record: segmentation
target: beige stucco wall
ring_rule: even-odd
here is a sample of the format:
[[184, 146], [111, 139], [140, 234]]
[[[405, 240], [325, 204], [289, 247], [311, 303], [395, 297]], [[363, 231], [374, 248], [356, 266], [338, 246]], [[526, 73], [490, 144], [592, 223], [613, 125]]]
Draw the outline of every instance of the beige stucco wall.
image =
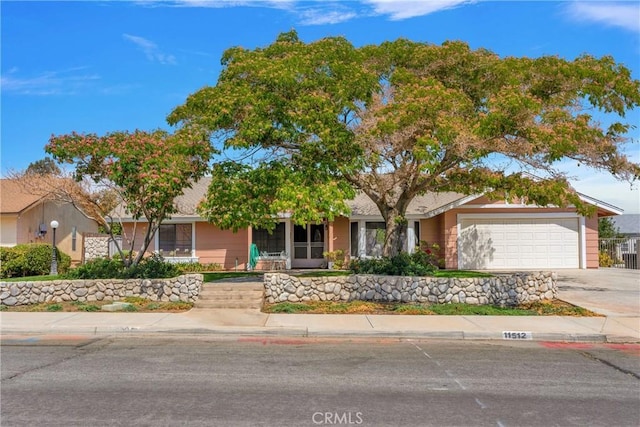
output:
[[[16, 244], [33, 243], [52, 243], [53, 235], [50, 225], [51, 220], [58, 220], [59, 226], [56, 232], [56, 246], [71, 257], [73, 263], [80, 263], [82, 258], [83, 233], [97, 233], [98, 227], [96, 222], [88, 218], [69, 203], [43, 202], [35, 205], [17, 216], [15, 225], [16, 229]], [[40, 224], [45, 224], [47, 232], [44, 236], [39, 236], [35, 233], [39, 230]], [[72, 233], [74, 227], [76, 228], [75, 245], [74, 245]]]

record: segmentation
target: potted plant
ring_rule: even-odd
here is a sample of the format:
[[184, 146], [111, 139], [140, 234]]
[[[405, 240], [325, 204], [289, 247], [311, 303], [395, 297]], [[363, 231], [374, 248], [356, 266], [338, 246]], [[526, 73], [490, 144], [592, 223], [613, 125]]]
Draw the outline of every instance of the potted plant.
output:
[[332, 251], [326, 251], [322, 254], [327, 260], [328, 269], [342, 269], [344, 265], [344, 256], [345, 254], [343, 250], [340, 249]]

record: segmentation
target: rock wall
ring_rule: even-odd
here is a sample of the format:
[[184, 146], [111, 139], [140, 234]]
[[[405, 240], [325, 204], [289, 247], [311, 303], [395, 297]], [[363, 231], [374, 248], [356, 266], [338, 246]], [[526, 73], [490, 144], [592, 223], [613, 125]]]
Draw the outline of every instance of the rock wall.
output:
[[86, 234], [84, 240], [84, 262], [91, 260], [99, 258], [104, 258], [109, 256], [109, 244], [110, 236], [106, 235]]
[[74, 301], [88, 302], [97, 301], [116, 301], [129, 296], [142, 297], [153, 301], [174, 302], [180, 301], [189, 302], [196, 302], [201, 290], [203, 281], [203, 274], [186, 274], [174, 278], [164, 279], [130, 279], [124, 280], [112, 279], [90, 280], [59, 280], [43, 282], [0, 282], [0, 304], [9, 306], [51, 302]]
[[448, 303], [485, 304], [508, 306], [542, 300], [551, 300], [557, 296], [557, 273], [545, 272], [502, 275], [488, 278], [448, 278], [362, 275], [310, 278], [299, 278], [281, 273], [266, 273], [264, 280], [266, 303], [317, 301], [344, 301], [361, 300], [385, 302]]

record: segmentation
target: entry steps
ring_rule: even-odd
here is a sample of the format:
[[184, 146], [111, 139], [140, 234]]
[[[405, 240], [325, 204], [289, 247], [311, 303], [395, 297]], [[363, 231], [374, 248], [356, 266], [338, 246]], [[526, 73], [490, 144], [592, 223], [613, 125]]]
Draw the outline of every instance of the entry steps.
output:
[[212, 309], [259, 309], [262, 307], [264, 298], [264, 286], [262, 281], [241, 282], [225, 281], [220, 282], [212, 282], [204, 283], [199, 297], [193, 308]]

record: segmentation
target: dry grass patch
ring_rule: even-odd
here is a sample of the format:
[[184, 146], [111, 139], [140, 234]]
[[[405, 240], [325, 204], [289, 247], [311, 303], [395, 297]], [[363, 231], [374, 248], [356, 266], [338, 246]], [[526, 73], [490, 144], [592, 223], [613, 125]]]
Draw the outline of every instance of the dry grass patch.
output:
[[514, 316], [570, 316], [591, 317], [602, 316], [583, 308], [575, 306], [560, 300], [554, 300], [520, 305], [515, 307], [502, 307], [487, 305], [449, 304], [410, 304], [363, 301], [340, 302], [314, 301], [295, 303], [286, 302], [274, 304], [267, 304], [263, 307], [263, 311], [269, 313], [297, 313], [320, 314], [386, 314], [409, 315], [491, 315]]
[[[57, 303], [43, 303], [15, 306], [1, 306], [0, 310], [7, 312], [108, 312], [101, 309], [103, 305], [111, 304], [115, 301], [102, 301], [83, 302], [77, 301], [68, 301]], [[187, 302], [157, 302], [138, 297], [127, 297], [119, 301], [133, 304], [128, 309], [122, 311], [133, 312], [177, 312], [188, 311], [193, 307], [193, 303]]]

